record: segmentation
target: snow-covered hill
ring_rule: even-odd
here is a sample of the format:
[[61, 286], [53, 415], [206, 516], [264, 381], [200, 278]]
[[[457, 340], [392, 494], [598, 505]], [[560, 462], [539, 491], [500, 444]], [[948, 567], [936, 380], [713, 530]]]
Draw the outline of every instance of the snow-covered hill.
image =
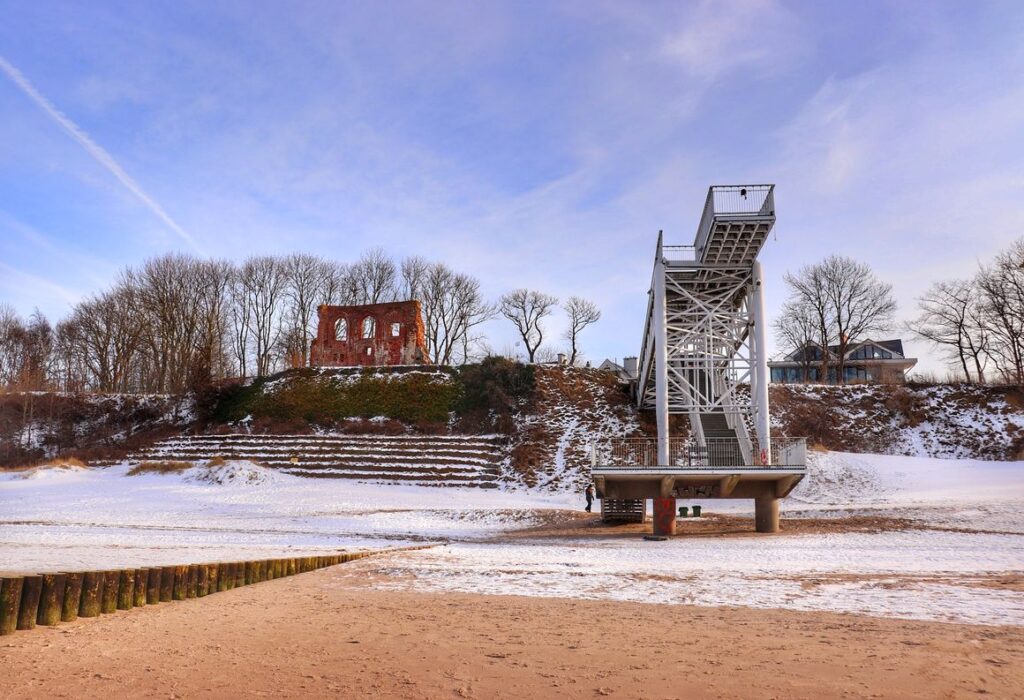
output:
[[1024, 458], [1024, 392], [1020, 388], [962, 385], [907, 386], [860, 384], [844, 386], [794, 385], [773, 385], [771, 395], [772, 429], [786, 435], [807, 437], [810, 442], [832, 450], [926, 457], [996, 460]]

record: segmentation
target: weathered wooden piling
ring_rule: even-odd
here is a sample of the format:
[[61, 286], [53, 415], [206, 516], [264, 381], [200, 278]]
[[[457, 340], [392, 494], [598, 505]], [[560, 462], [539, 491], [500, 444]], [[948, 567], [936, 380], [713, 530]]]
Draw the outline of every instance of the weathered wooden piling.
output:
[[197, 567], [196, 597], [204, 597], [208, 594], [209, 578], [209, 565], [203, 564], [199, 564]]
[[47, 626], [56, 625], [61, 621], [65, 594], [66, 578], [62, 573], [42, 574], [42, 586], [36, 621], [39, 625]]
[[167, 602], [172, 600], [175, 575], [175, 566], [166, 566], [161, 568], [160, 593], [160, 602]]
[[84, 573], [80, 572], [67, 572], [65, 575], [65, 590], [61, 615], [61, 620], [65, 622], [77, 620], [81, 599]]
[[17, 621], [17, 630], [24, 630], [35, 629], [40, 599], [42, 589], [42, 576], [38, 575], [23, 576], [23, 583]]
[[124, 569], [119, 572], [118, 594], [116, 607], [120, 610], [124, 610], [131, 609], [134, 605], [134, 593], [135, 573], [135, 569]]
[[184, 600], [186, 597], [188, 566], [184, 565], [174, 566], [174, 580], [172, 592], [172, 596], [173, 600]]
[[0, 636], [11, 634], [16, 630], [17, 626], [23, 583], [23, 577], [5, 577], [0, 582]]
[[113, 613], [116, 609], [117, 596], [119, 587], [120, 572], [116, 570], [106, 570], [102, 572], [103, 578], [103, 586], [100, 599], [100, 610], [101, 614], [108, 614]]
[[104, 586], [101, 601], [101, 613], [105, 614], [109, 614], [116, 611], [119, 591], [120, 578], [121, 572], [117, 570], [104, 571]]
[[235, 587], [240, 587], [245, 585], [245, 562], [235, 562], [234, 565]]
[[208, 573], [208, 595], [218, 591], [220, 586], [219, 577], [219, 564], [208, 564], [209, 575]]
[[100, 571], [92, 571], [83, 573], [83, 581], [79, 612], [79, 617], [95, 617], [101, 613], [103, 592], [105, 577], [104, 572]]
[[147, 605], [147, 595], [149, 568], [139, 568], [135, 570], [134, 583], [134, 588], [133, 605], [136, 607]]
[[160, 602], [161, 597], [160, 593], [161, 591], [162, 571], [162, 567], [153, 567], [148, 570], [146, 588], [146, 604], [156, 604]]
[[196, 597], [196, 590], [198, 578], [198, 565], [189, 565], [187, 568], [187, 575], [186, 598], [192, 598]]

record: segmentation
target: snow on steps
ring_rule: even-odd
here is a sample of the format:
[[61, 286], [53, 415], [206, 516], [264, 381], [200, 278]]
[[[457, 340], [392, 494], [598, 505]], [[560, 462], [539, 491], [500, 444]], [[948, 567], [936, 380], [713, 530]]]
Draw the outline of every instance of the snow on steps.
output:
[[500, 464], [504, 455], [498, 438], [474, 436], [409, 436], [332, 434], [326, 435], [264, 435], [229, 434], [217, 435], [180, 436], [164, 440], [131, 456], [130, 461], [200, 461], [219, 457], [231, 460], [249, 460], [293, 475], [328, 478], [350, 478], [368, 481], [401, 482], [441, 486], [472, 486], [496, 489], [500, 475]]

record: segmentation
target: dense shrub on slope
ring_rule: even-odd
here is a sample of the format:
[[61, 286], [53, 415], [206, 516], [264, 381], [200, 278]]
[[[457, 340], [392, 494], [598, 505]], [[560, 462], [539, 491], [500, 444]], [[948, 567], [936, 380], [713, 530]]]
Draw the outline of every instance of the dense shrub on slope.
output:
[[495, 432], [509, 434], [515, 430], [514, 414], [530, 410], [535, 401], [536, 379], [536, 367], [497, 357], [488, 357], [479, 364], [463, 366], [459, 371], [462, 393], [456, 407], [457, 420], [455, 426], [460, 432], [479, 433]]
[[0, 468], [22, 466], [70, 454], [86, 460], [100, 460], [121, 455], [139, 446], [178, 432], [192, 420], [192, 403], [188, 398], [158, 395], [79, 394], [29, 392], [0, 394]]
[[366, 368], [362, 369], [305, 369], [289, 371], [272, 377], [259, 379], [250, 384], [224, 388], [213, 400], [209, 417], [214, 422], [235, 422], [248, 419], [269, 419], [278, 423], [324, 425], [351, 418], [387, 417], [407, 424], [445, 426], [461, 394], [461, 386], [454, 371], [445, 368]]

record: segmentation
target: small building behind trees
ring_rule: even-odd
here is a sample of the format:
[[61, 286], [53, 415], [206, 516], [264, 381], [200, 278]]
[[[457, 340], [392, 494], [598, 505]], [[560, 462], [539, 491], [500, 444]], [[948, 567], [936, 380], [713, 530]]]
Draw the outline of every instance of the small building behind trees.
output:
[[316, 367], [383, 366], [429, 364], [424, 325], [419, 301], [410, 301], [347, 306], [320, 305], [317, 310], [318, 314], [317, 334], [310, 347], [310, 365]]
[[[917, 364], [917, 358], [905, 358], [902, 340], [898, 339], [876, 341], [868, 339], [863, 341], [850, 343], [841, 364], [839, 360], [840, 345], [829, 345], [827, 358], [823, 358], [821, 347], [818, 343], [809, 342], [779, 360], [768, 362], [772, 383], [824, 383], [829, 384], [867, 382], [905, 383], [906, 372]], [[823, 380], [823, 367], [828, 367]], [[840, 381], [840, 366], [842, 366], [842, 381]]]

